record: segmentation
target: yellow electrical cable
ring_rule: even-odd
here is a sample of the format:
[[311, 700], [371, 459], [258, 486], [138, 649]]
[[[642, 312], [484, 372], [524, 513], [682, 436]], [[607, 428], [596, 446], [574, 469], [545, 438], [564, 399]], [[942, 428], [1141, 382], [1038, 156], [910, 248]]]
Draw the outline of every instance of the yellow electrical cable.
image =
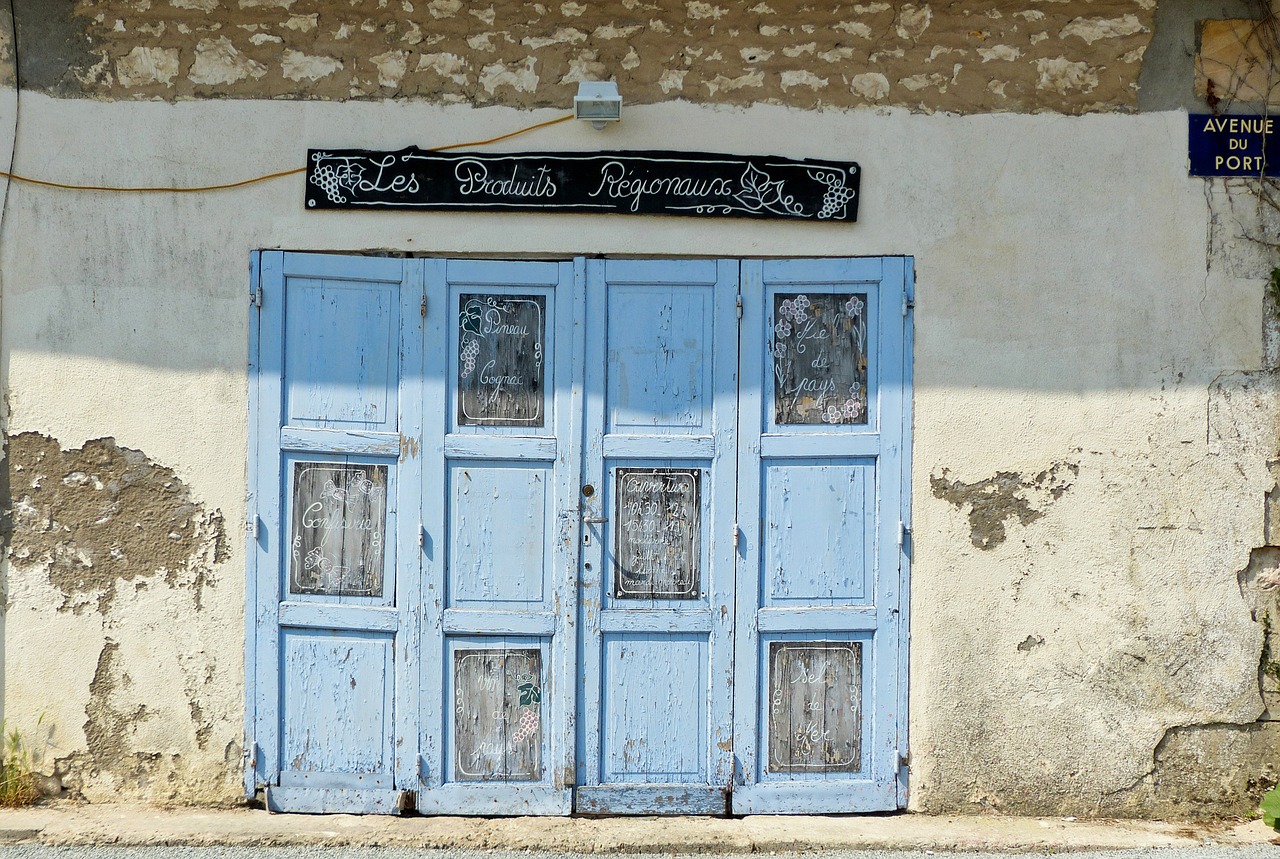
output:
[[[30, 178], [14, 173], [0, 170], [0, 176], [11, 180], [46, 187], [70, 190], [116, 192], [163, 193], [193, 193], [231, 189], [305, 172], [305, 166], [230, 183], [192, 187], [120, 187], [68, 184]], [[574, 114], [566, 115], [485, 140], [471, 142], [450, 144], [429, 148], [424, 151], [436, 152], [459, 148], [484, 146], [572, 119]]]

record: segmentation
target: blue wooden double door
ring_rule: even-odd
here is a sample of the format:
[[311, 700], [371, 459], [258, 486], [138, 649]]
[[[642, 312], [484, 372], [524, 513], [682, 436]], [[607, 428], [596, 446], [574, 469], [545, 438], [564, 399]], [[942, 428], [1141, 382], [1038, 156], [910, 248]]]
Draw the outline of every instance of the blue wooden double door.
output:
[[905, 804], [907, 501], [911, 267], [908, 259], [510, 261], [390, 258], [263, 252], [255, 256], [252, 291], [247, 791], [263, 789], [274, 810], [453, 814], [814, 813], [888, 810]]

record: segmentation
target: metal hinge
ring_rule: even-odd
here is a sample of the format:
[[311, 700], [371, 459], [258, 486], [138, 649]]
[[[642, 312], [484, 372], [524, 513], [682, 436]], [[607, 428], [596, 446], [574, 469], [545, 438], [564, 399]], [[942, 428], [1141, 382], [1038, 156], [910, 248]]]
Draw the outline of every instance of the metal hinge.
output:
[[910, 538], [911, 533], [911, 529], [906, 525], [904, 521], [899, 520], [897, 543], [900, 550], [905, 545], [906, 545]]
[[261, 287], [259, 286], [250, 293], [250, 298], [251, 304], [257, 308], [262, 308], [263, 292]]
[[737, 317], [740, 321], [743, 317], [743, 301], [742, 296], [739, 292], [736, 299], [736, 311]]
[[420, 313], [421, 317], [425, 318], [427, 314], [427, 299], [425, 295], [421, 299], [420, 309]]
[[253, 539], [257, 540], [259, 536], [260, 526], [260, 519], [256, 513], [250, 513], [247, 518], [246, 525], [246, 531], [250, 533]]
[[899, 750], [898, 757], [898, 764], [900, 768], [909, 768], [911, 756], [909, 751], [904, 752]]
[[425, 547], [425, 526], [420, 522], [419, 524], [417, 542], [420, 550]]
[[250, 745], [249, 762], [250, 768], [256, 770], [257, 768], [259, 757], [259, 747], [255, 739]]
[[733, 526], [733, 545], [735, 552], [738, 550], [740, 538], [740, 531], [738, 523], [736, 521]]
[[904, 317], [908, 315], [908, 311], [914, 309], [915, 305], [914, 300], [904, 293], [902, 301], [902, 314]]

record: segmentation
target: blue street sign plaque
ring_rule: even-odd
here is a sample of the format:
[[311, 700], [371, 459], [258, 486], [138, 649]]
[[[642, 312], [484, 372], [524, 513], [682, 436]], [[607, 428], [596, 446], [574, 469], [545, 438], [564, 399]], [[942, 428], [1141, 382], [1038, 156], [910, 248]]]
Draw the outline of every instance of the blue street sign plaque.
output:
[[1189, 114], [1188, 143], [1191, 176], [1250, 176], [1255, 177], [1280, 175], [1280, 125], [1275, 118], [1263, 116], [1223, 116], [1204, 114]]

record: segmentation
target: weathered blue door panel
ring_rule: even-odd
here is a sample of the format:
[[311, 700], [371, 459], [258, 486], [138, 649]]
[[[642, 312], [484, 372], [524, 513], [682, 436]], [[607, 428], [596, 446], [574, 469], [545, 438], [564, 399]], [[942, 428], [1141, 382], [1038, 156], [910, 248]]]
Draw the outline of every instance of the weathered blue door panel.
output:
[[268, 788], [268, 804], [275, 810], [316, 812], [345, 807], [398, 811], [414, 767], [405, 745], [417, 734], [413, 716], [418, 687], [405, 655], [414, 647], [418, 549], [399, 526], [399, 509], [419, 509], [418, 459], [403, 455], [420, 435], [421, 327], [418, 310], [422, 299], [420, 263], [400, 260], [353, 260], [332, 256], [265, 252], [259, 256], [255, 294], [254, 358], [250, 528], [252, 694], [251, 749], [246, 786]]
[[902, 567], [898, 536], [905, 513], [903, 446], [907, 395], [904, 344], [907, 303], [904, 259], [767, 261], [743, 263], [742, 393], [739, 404], [738, 505], [742, 530], [736, 598], [735, 745], [741, 767], [731, 802], [735, 813], [811, 813], [886, 810], [901, 805], [899, 755], [905, 735], [903, 646], [900, 637]]
[[587, 262], [586, 436], [581, 505], [583, 524], [578, 598], [581, 617], [578, 693], [577, 809], [611, 813], [721, 813], [732, 767], [731, 744], [732, 612], [728, 610], [733, 588], [734, 475], [738, 264], [734, 261], [608, 261]]
[[253, 258], [250, 370], [251, 439], [246, 789], [265, 788], [268, 807], [278, 811], [398, 813], [408, 807], [441, 814], [694, 813], [813, 813], [893, 809], [906, 803], [906, 577], [909, 558], [910, 260], [579, 260], [572, 262], [416, 260], [263, 252]]
[[417, 807], [422, 812], [458, 814], [566, 814], [571, 810], [572, 737], [571, 684], [576, 615], [573, 609], [577, 482], [581, 466], [575, 439], [581, 436], [581, 369], [581, 266], [572, 263], [427, 260], [428, 319], [423, 488], [421, 522], [424, 563], [423, 639], [417, 658], [422, 695]]

